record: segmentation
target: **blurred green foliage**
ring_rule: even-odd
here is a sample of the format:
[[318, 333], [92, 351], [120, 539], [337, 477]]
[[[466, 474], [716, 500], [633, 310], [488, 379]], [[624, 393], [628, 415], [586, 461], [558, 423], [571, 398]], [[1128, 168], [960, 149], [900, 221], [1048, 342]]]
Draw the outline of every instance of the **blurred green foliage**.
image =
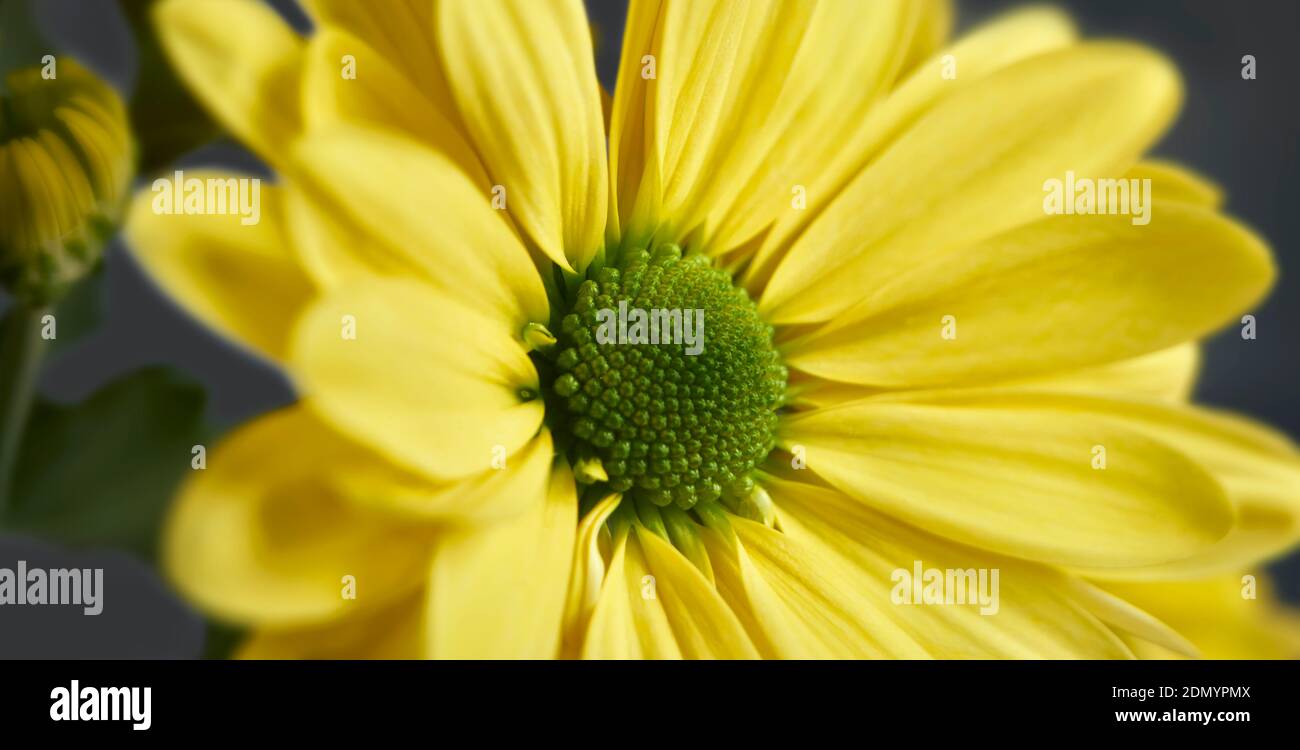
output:
[[5, 519], [10, 530], [30, 532], [68, 545], [109, 545], [153, 562], [156, 556], [160, 527], [176, 487], [190, 467], [191, 447], [205, 442], [203, 419], [205, 395], [201, 387], [165, 368], [146, 368], [114, 381], [77, 405], [60, 405], [39, 400], [32, 412], [21, 451], [14, 487], [14, 503]]
[[151, 11], [157, 0], [117, 0], [135, 36], [138, 58], [138, 76], [134, 93], [129, 103], [130, 123], [138, 143], [140, 159], [139, 173], [148, 176], [164, 169], [182, 155], [219, 138], [224, 132], [206, 113], [181, 82], [165, 56], [151, 19]]
[[[13, 395], [0, 397], [0, 412], [16, 417], [0, 436], [0, 446], [15, 447], [17, 458], [11, 479], [0, 490], [0, 532], [26, 533], [71, 546], [109, 547], [129, 552], [148, 562], [158, 562], [160, 533], [176, 491], [192, 467], [192, 447], [210, 444], [215, 436], [204, 422], [206, 395], [202, 387], [187, 376], [167, 367], [150, 367], [122, 375], [76, 404], [58, 404], [43, 398], [30, 385], [11, 389]], [[223, 132], [189, 93], [170, 66], [150, 19], [156, 0], [116, 0], [134, 33], [139, 63], [136, 88], [128, 106], [131, 127], [138, 146], [138, 173], [146, 176], [166, 169], [179, 157], [222, 136]], [[48, 311], [56, 317], [57, 336], [0, 360], [0, 376], [39, 371], [47, 357], [73, 347], [98, 326], [105, 313], [103, 297], [104, 273], [101, 266], [69, 287], [50, 307], [33, 308], [12, 300], [0, 317], [0, 322], [21, 333]], [[33, 23], [28, 0], [0, 0], [0, 70], [7, 61], [28, 63], [32, 54], [48, 52]], [[227, 656], [243, 636], [241, 629], [211, 622], [204, 655], [213, 659]]]

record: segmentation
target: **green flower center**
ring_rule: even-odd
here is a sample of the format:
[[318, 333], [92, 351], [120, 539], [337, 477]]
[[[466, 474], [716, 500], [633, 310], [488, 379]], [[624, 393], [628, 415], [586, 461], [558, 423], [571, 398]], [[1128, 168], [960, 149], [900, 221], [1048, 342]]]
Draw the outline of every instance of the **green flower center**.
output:
[[557, 340], [543, 369], [549, 419], [581, 482], [600, 485], [661, 506], [695, 507], [696, 503], [720, 499], [729, 505], [741, 503], [755, 490], [751, 472], [774, 447], [778, 408], [783, 401], [788, 373], [772, 343], [772, 327], [763, 322], [745, 291], [732, 286], [730, 277], [701, 254], [685, 257], [676, 245], [660, 245], [652, 254], [642, 250], [629, 251], [616, 265], [589, 272], [572, 296], [572, 306], [560, 319]]

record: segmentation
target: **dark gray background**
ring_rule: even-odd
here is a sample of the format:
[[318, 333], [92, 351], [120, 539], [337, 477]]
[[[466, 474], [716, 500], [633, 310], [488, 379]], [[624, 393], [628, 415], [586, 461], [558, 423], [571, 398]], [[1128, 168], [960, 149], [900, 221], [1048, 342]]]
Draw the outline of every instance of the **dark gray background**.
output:
[[[1075, 17], [1088, 37], [1122, 37], [1146, 42], [1171, 55], [1184, 75], [1187, 92], [1184, 113], [1154, 153], [1185, 163], [1216, 180], [1228, 193], [1228, 209], [1271, 241], [1283, 273], [1270, 299], [1256, 311], [1259, 339], [1243, 342], [1234, 327], [1209, 342], [1196, 399], [1245, 412], [1300, 438], [1300, 405], [1296, 397], [1300, 360], [1295, 327], [1300, 321], [1300, 260], [1297, 250], [1296, 140], [1300, 130], [1296, 97], [1297, 3], [1287, 0], [1159, 2], [1155, 0], [1068, 0], [1058, 3]], [[168, 363], [192, 375], [210, 389], [209, 419], [218, 426], [230, 425], [293, 400], [291, 389], [277, 371], [217, 338], [182, 313], [144, 278], [129, 256], [116, 244], [107, 258], [107, 315], [100, 330], [50, 362], [42, 383], [47, 394], [62, 399], [79, 399], [115, 376], [147, 364]], [[38, 644], [22, 654], [0, 645], [0, 657], [60, 652], [59, 645], [77, 642], [68, 634], [82, 632], [85, 637], [75, 655], [174, 657], [198, 653], [194, 617], [159, 595], [157, 583], [137, 565], [108, 553], [95, 553], [105, 567], [113, 623], [152, 625], [134, 629], [96, 627], [94, 620], [46, 608], [0, 624], [0, 643]], [[42, 0], [36, 4], [43, 25], [54, 40], [129, 93], [134, 79], [134, 56], [129, 34], [112, 3], [101, 0]], [[598, 35], [598, 68], [606, 88], [613, 89], [625, 9], [623, 0], [587, 0]], [[256, 167], [256, 162], [234, 145], [211, 146], [185, 162]], [[971, 0], [960, 5], [958, 30], [1021, 3], [1001, 0]], [[1300, 603], [1300, 555], [1274, 566], [1283, 596]], [[35, 554], [32, 541], [0, 538], [0, 562]], [[82, 555], [41, 548], [46, 564], [79, 565]], [[290, 0], [271, 3], [303, 29], [307, 19]], [[1239, 76], [1243, 54], [1257, 57], [1257, 80], [1245, 81]], [[151, 635], [159, 629], [179, 635], [161, 640]]]

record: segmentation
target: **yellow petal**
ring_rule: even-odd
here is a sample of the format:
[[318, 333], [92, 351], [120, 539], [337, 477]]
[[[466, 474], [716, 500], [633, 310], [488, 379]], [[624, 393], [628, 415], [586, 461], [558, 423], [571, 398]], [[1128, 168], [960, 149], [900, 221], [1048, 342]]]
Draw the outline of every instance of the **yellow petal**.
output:
[[31, 159], [30, 167], [34, 167], [34, 181], [44, 183], [37, 191], [45, 193], [45, 199], [50, 201], [48, 208], [58, 216], [56, 226], [61, 231], [53, 239], [60, 240], [77, 230], [85, 216], [94, 208], [93, 197], [85, 173], [80, 170], [75, 157], [65, 141], [48, 130], [43, 130], [33, 136], [17, 140], [13, 145], [21, 153], [25, 150]]
[[803, 538], [797, 539], [746, 519], [731, 517], [738, 544], [727, 544], [717, 530], [709, 529], [705, 535], [722, 595], [742, 617], [765, 658], [823, 659], [840, 658], [927, 658], [925, 646], [903, 631], [884, 609], [892, 606], [887, 598], [875, 596], [855, 586], [851, 568], [822, 545]]
[[1216, 481], [1188, 457], [1139, 432], [1099, 416], [1081, 413], [1066, 421], [1050, 410], [1033, 408], [993, 393], [955, 403], [920, 395], [865, 400], [791, 416], [781, 425], [781, 445], [805, 447], [807, 466], [854, 499], [931, 532], [983, 549], [1044, 562], [1110, 567], [1160, 563], [1194, 554], [1227, 535], [1235, 513]]
[[301, 115], [298, 107], [303, 41], [268, 5], [248, 0], [164, 0], [154, 12], [162, 44], [174, 66], [200, 100], [226, 128], [270, 164], [280, 164], [287, 144], [301, 129]]
[[956, 11], [953, 0], [918, 0], [914, 4], [921, 8], [910, 34], [910, 43], [903, 66], [903, 72], [909, 72], [918, 64], [930, 57], [947, 43], [951, 34], [955, 19]]
[[69, 106], [57, 109], [55, 115], [63, 124], [85, 160], [92, 187], [103, 205], [116, 209], [128, 189], [135, 172], [135, 148], [131, 134], [127, 128], [127, 116], [122, 103], [115, 95], [111, 101], [101, 101], [103, 95], [91, 90], [83, 96], [74, 97]]
[[[769, 279], [775, 266], [798, 236], [880, 152], [904, 134], [938, 102], [1015, 63], [1074, 43], [1077, 34], [1069, 17], [1057, 10], [1038, 6], [1012, 11], [977, 29], [919, 65], [873, 110], [806, 187], [807, 209], [782, 213], [766, 236], [744, 275], [747, 288], [757, 297]], [[944, 77], [948, 62], [958, 63], [955, 77]], [[920, 9], [924, 16], [933, 15], [925, 8]]]
[[848, 384], [809, 375], [795, 371], [788, 386], [788, 400], [791, 405], [800, 408], [830, 406], [860, 400], [886, 391], [882, 389]]
[[444, 481], [466, 477], [491, 469], [492, 460], [503, 450], [511, 456], [538, 432], [543, 413], [536, 371], [517, 337], [508, 327], [418, 282], [372, 278], [329, 292], [304, 313], [295, 332], [292, 360], [315, 409], [343, 431], [385, 452], [400, 464]]
[[1202, 176], [1174, 163], [1155, 159], [1145, 159], [1136, 165], [1125, 175], [1125, 179], [1152, 179], [1152, 195], [1159, 195], [1162, 200], [1183, 202], [1211, 209], [1220, 209], [1224, 199], [1223, 189]]
[[[778, 17], [795, 30], [807, 22], [808, 4], [779, 5], [770, 1], [700, 3], [645, 0], [630, 6], [622, 60], [611, 120], [611, 142], [619, 153], [614, 160], [621, 172], [614, 176], [624, 244], [641, 245], [655, 235], [664, 221], [675, 218], [708, 165], [711, 152], [724, 138], [726, 124], [736, 122], [740, 88], [746, 84], [748, 60], [766, 46], [773, 32], [779, 33]], [[690, 226], [675, 226], [667, 233], [659, 232], [663, 239], [673, 239], [688, 233]], [[773, 69], [780, 71], [788, 64], [789, 52], [782, 53]]]
[[[275, 627], [296, 627], [345, 617], [358, 602], [379, 606], [419, 589], [432, 538], [428, 526], [394, 523], [372, 513], [361, 512], [340, 493], [333, 476], [374, 460], [363, 448], [333, 433], [303, 409], [295, 407], [255, 420], [232, 434], [209, 453], [205, 470], [196, 470], [183, 487], [166, 523], [162, 557], [169, 577], [186, 597], [220, 619]], [[346, 576], [352, 576], [356, 599], [345, 598]]]
[[[644, 148], [656, 161], [650, 173], [663, 175], [662, 185], [646, 184], [645, 189], [663, 191], [655, 196], [620, 195], [633, 242], [643, 239], [652, 226], [638, 226], [631, 213], [637, 199], [661, 206], [659, 219], [670, 223], [655, 239], [679, 241], [700, 231], [698, 245], [711, 254], [722, 255], [753, 237], [779, 213], [791, 210], [793, 193], [816, 178], [817, 170], [835, 154], [897, 74], [922, 5], [884, 0], [870, 3], [662, 3], [638, 3], [628, 23], [659, 23], [658, 29], [629, 29], [618, 89], [619, 130], [614, 135], [618, 149], [632, 158], [623, 168], [644, 169], [644, 159], [628, 152]], [[656, 77], [642, 85], [646, 54], [655, 56]], [[633, 174], [621, 174], [615, 184], [636, 191]], [[639, 47], [650, 33], [658, 33], [656, 45]], [[717, 33], [728, 24], [735, 27], [734, 34]]]
[[584, 515], [577, 532], [571, 578], [569, 586], [564, 620], [563, 655], [567, 658], [576, 658], [580, 653], [583, 639], [589, 619], [600, 597], [607, 566], [607, 560], [601, 549], [600, 540], [603, 535], [608, 536], [605, 522], [618, 507], [622, 497], [616, 494], [603, 498]]
[[406, 137], [379, 131], [342, 126], [304, 138], [295, 151], [307, 188], [371, 240], [361, 248], [333, 248], [334, 253], [353, 253], [376, 273], [418, 277], [430, 281], [448, 296], [491, 314], [519, 330], [528, 321], [546, 321], [548, 317], [544, 287], [526, 251], [501, 214], [490, 207], [491, 195], [481, 192], [467, 176], [444, 155]]
[[[1207, 576], [1238, 569], [1271, 557], [1300, 540], [1300, 450], [1285, 437], [1256, 423], [1225, 413], [1150, 398], [1025, 392], [997, 394], [999, 402], [1052, 415], [1058, 420], [1071, 422], [1081, 415], [1105, 420], [1155, 439], [1189, 457], [1216, 479], [1238, 510], [1234, 529], [1216, 544], [1191, 556], [1161, 565], [1089, 571], [1089, 575], [1148, 580]], [[983, 397], [977, 393], [955, 393], [937, 397], [953, 404], [978, 403]]]
[[[659, 183], [653, 183], [655, 189], [640, 190], [644, 178], [658, 180], [658, 166], [648, 139], [647, 120], [650, 87], [657, 82], [657, 58], [649, 52], [655, 43], [662, 0], [629, 0], [623, 35], [618, 77], [609, 113], [609, 158], [610, 197], [606, 235], [611, 245], [619, 244], [635, 212], [641, 226], [651, 226], [661, 213]], [[642, 200], [643, 206], [636, 208], [636, 200]], [[654, 172], [647, 172], [648, 165], [654, 167]], [[649, 200], [657, 201], [652, 205], [643, 203]]]
[[1115, 361], [1153, 352], [1209, 333], [1261, 298], [1272, 282], [1275, 271], [1266, 245], [1246, 229], [1213, 212], [1187, 204], [1155, 202], [1150, 225], [1134, 225], [1128, 216], [1062, 216], [1043, 219], [964, 249], [954, 257], [915, 263], [910, 271], [879, 279], [855, 307], [832, 323], [784, 347], [789, 365], [831, 379], [862, 384], [894, 386], [984, 382]]
[[[1180, 559], [1156, 565], [1083, 570], [1089, 576], [1129, 580], [1182, 579], [1212, 576], [1258, 564], [1274, 557], [1300, 542], [1300, 450], [1289, 438], [1264, 426], [1228, 413], [1134, 396], [1068, 395], [1024, 392], [999, 394], [1000, 401], [1057, 415], [1057, 419], [1071, 421], [1079, 414], [1105, 419], [1164, 443], [1195, 461], [1221, 485], [1236, 511], [1236, 521], [1228, 534], [1210, 547]], [[936, 397], [959, 404], [981, 398], [979, 393], [954, 393]]]
[[[340, 123], [396, 129], [417, 139], [444, 154], [467, 175], [483, 195], [490, 191], [490, 184], [482, 165], [459, 125], [442, 111], [380, 52], [372, 48], [359, 38], [341, 29], [326, 27], [311, 37], [306, 56], [302, 101], [304, 120], [308, 128], [323, 129]], [[343, 61], [349, 57], [356, 67], [356, 78], [344, 78]]]
[[758, 654], [736, 616], [700, 572], [671, 545], [637, 522], [621, 531], [583, 643], [582, 656], [589, 659], [669, 658], [708, 659], [733, 659], [756, 658]]
[[[745, 104], [736, 123], [727, 126], [719, 151], [727, 157], [708, 169], [695, 205], [708, 207], [701, 244], [710, 253], [723, 253], [751, 239], [782, 214], [806, 210], [807, 188], [819, 180], [826, 165], [843, 156], [844, 144], [852, 139], [897, 76], [920, 23], [942, 23], [940, 3], [903, 2], [823, 3], [816, 5], [796, 45], [787, 42], [788, 29], [775, 34], [772, 44], [749, 63], [759, 69], [755, 90], [742, 94]], [[788, 48], [793, 55], [779, 90], [769, 79], [774, 77], [768, 70]], [[924, 29], [925, 34], [943, 33], [941, 27]], [[777, 26], [788, 26], [785, 18], [775, 18]]]
[[410, 263], [388, 251], [382, 241], [369, 235], [368, 231], [337, 209], [317, 191], [290, 184], [284, 192], [285, 216], [295, 253], [306, 272], [320, 288], [328, 289], [356, 278], [377, 274], [402, 275], [412, 267]]
[[[802, 483], [770, 479], [763, 480], [780, 510], [783, 530], [791, 537], [809, 546], [814, 545], [848, 566], [849, 577], [842, 585], [891, 604], [884, 614], [925, 648], [928, 654], [940, 658], [1123, 658], [1129, 656], [1113, 633], [1082, 606], [1087, 600], [1077, 592], [1069, 578], [1042, 566], [973, 549], [927, 534], [876, 512], [835, 491]], [[925, 604], [926, 571], [938, 570], [944, 578], [943, 599]], [[915, 599], [916, 565], [921, 567], [922, 598]], [[1154, 625], [1143, 632], [1158, 632]]]
[[758, 653], [739, 621], [710, 583], [692, 563], [670, 543], [640, 525], [634, 530], [645, 558], [647, 569], [654, 578], [654, 595], [661, 600], [675, 639], [684, 657], [694, 659], [737, 659], [758, 658]]
[[711, 563], [701, 535], [702, 530], [689, 513], [674, 506], [668, 506], [658, 509], [664, 524], [667, 538], [676, 549], [699, 570], [711, 587], [715, 584]]
[[422, 631], [422, 610], [420, 596], [410, 596], [394, 603], [376, 606], [361, 598], [349, 602], [349, 614], [339, 621], [310, 627], [255, 630], [238, 649], [237, 656], [242, 659], [294, 659], [327, 660], [350, 659], [417, 659], [423, 656]]
[[1227, 536], [1202, 552], [1168, 563], [1130, 568], [1079, 568], [1076, 572], [1099, 579], [1128, 580], [1179, 580], [1215, 575], [1277, 558], [1292, 550], [1300, 540], [1300, 522], [1294, 512], [1276, 509], [1270, 496], [1261, 497], [1237, 491], [1229, 494], [1237, 509], [1236, 522]]
[[[1255, 571], [1249, 579], [1239, 574], [1185, 582], [1102, 584], [1112, 593], [1168, 623], [1192, 642], [1203, 657], [1210, 659], [1300, 659], [1300, 617], [1292, 610], [1278, 605], [1273, 580]], [[1179, 655], [1152, 645], [1145, 656], [1152, 658], [1168, 658]]]
[[444, 0], [436, 5], [437, 38], [451, 88], [472, 139], [483, 158], [493, 184], [502, 186], [509, 212], [543, 252], [560, 266], [583, 270], [603, 245], [608, 190], [604, 127], [590, 35], [581, 0], [542, 0], [524, 3], [482, 3], [469, 0]]
[[1063, 578], [1072, 596], [1086, 609], [1108, 625], [1183, 656], [1194, 657], [1198, 655], [1197, 647], [1168, 625], [1136, 606], [1082, 579], [1068, 576]]
[[6, 145], [2, 150], [5, 161], [0, 163], [0, 176], [6, 179], [4, 199], [10, 208], [6, 211], [5, 244], [21, 251], [28, 252], [57, 241], [76, 227], [77, 218], [69, 210], [71, 201], [48, 152], [34, 140], [24, 137]]
[[927, 260], [949, 256], [966, 257], [963, 248], [1043, 217], [1043, 180], [1073, 172], [1094, 177], [1120, 177], [1167, 126], [1181, 101], [1181, 86], [1171, 63], [1145, 48], [1117, 43], [1093, 43], [1037, 56], [1012, 65], [967, 86], [936, 105], [843, 190], [795, 242], [775, 272], [760, 301], [760, 310], [774, 323], [826, 321], [854, 305], [868, 291]]
[[531, 499], [533, 504], [518, 517], [489, 526], [447, 531], [438, 540], [431, 565], [427, 610], [427, 648], [431, 657], [460, 659], [551, 658], [559, 653], [562, 619], [573, 556], [577, 510], [574, 480], [566, 464], [561, 462], [552, 473], [548, 491]]
[[[294, 257], [285, 225], [285, 193], [281, 187], [263, 184], [258, 188], [261, 197], [259, 223], [244, 225], [244, 217], [234, 214], [156, 214], [153, 203], [161, 193], [141, 190], [131, 203], [126, 226], [127, 240], [149, 274], [173, 300], [217, 331], [279, 363], [285, 360], [290, 332], [296, 319], [315, 293], [312, 283]], [[243, 175], [203, 171], [186, 171], [185, 182], [196, 179], [207, 185], [209, 180], [248, 179]]]
[[43, 130], [35, 137], [49, 161], [51, 176], [57, 175], [59, 185], [64, 190], [59, 207], [70, 220], [66, 224], [68, 231], [74, 229], [79, 221], [97, 208], [89, 177], [81, 167], [77, 157], [66, 141], [47, 130]]
[[[364, 42], [370, 48], [379, 52], [447, 119], [459, 125], [459, 117], [434, 41], [434, 11], [436, 4], [425, 0], [387, 0], [382, 3], [357, 2], [353, 0], [304, 0], [304, 5], [323, 32], [339, 30]], [[358, 80], [362, 80], [363, 73], [358, 72]]]
[[422, 477], [398, 472], [392, 467], [382, 467], [382, 476], [359, 472], [340, 477], [339, 481], [353, 501], [374, 509], [418, 522], [432, 519], [469, 524], [488, 523], [514, 517], [537, 504], [535, 499], [545, 494], [554, 454], [553, 442], [549, 430], [544, 429], [514, 454], [506, 454], [503, 448], [499, 453], [500, 463], [494, 463], [492, 468], [458, 481], [433, 483]]
[[584, 659], [679, 659], [683, 656], [662, 603], [657, 596], [657, 583], [650, 574], [637, 535], [627, 528], [618, 538], [598, 600], [590, 618], [581, 652]]
[[1178, 402], [1185, 402], [1190, 398], [1201, 360], [1199, 348], [1196, 343], [1187, 343], [1138, 357], [1083, 369], [1074, 369], [1028, 378], [1016, 378], [998, 382], [997, 386], [1037, 388], [1053, 390], [1087, 392], [1099, 394], [1119, 394], [1156, 397]]
[[[1087, 368], [1066, 370], [1035, 376], [997, 381], [993, 386], [1111, 395], [1117, 394], [1155, 397], [1177, 402], [1185, 402], [1190, 398], [1201, 359], [1198, 344], [1189, 343], [1134, 358]], [[848, 384], [800, 373], [791, 381], [792, 405], [827, 406], [858, 400], [889, 391], [885, 389]]]

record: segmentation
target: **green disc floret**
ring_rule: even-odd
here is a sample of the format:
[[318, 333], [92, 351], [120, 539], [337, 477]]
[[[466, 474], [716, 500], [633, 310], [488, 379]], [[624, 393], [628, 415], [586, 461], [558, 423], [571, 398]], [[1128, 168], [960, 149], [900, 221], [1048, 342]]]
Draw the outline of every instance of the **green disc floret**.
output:
[[[589, 468], [597, 461], [609, 489], [663, 506], [694, 507], [697, 502], [749, 495], [754, 486], [750, 473], [774, 447], [778, 408], [783, 401], [788, 373], [772, 343], [772, 327], [763, 322], [745, 291], [732, 286], [730, 276], [702, 255], [683, 256], [677, 245], [661, 245], [652, 253], [642, 250], [627, 251], [620, 263], [592, 272], [577, 288], [570, 310], [560, 320], [557, 345], [549, 352], [555, 373], [549, 385], [562, 439], [569, 438], [571, 463], [582, 463], [588, 482], [601, 475]], [[656, 344], [636, 336], [636, 310], [658, 322], [663, 335]], [[685, 321], [685, 338], [673, 315]]]

